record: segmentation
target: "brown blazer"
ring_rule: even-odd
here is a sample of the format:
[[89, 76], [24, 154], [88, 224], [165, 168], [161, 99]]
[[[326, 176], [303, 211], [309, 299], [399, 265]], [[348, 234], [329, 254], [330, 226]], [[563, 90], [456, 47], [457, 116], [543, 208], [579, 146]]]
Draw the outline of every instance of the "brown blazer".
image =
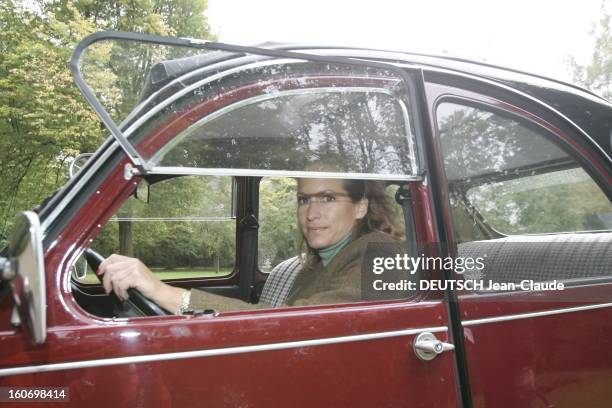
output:
[[[293, 287], [284, 306], [297, 306], [345, 303], [361, 301], [361, 272], [363, 257], [369, 243], [397, 243], [398, 251], [402, 251], [401, 242], [393, 239], [390, 235], [380, 232], [370, 232], [351, 242], [338, 253], [325, 268], [319, 260], [308, 270], [301, 271], [294, 282]], [[252, 304], [241, 300], [210, 293], [200, 290], [192, 290], [190, 305], [190, 309], [213, 309], [217, 311], [251, 310], [273, 307], [265, 303]]]

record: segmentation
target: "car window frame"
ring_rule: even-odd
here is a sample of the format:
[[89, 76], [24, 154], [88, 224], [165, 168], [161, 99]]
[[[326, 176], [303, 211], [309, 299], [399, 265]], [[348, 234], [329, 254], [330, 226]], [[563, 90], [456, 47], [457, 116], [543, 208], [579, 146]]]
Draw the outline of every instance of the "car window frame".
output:
[[[524, 104], [505, 102], [503, 89], [500, 95], [493, 95], [482, 89], [474, 90], [454, 84], [450, 85], [433, 81], [432, 85], [445, 88], [431, 105], [431, 113], [434, 126], [436, 148], [438, 153], [439, 169], [442, 173], [441, 187], [446, 198], [443, 203], [450, 255], [455, 258], [458, 256], [458, 249], [454, 234], [454, 223], [449, 200], [450, 195], [439, 135], [439, 129], [436, 115], [439, 104], [448, 102], [470, 107], [497, 114], [525, 125], [567, 153], [569, 157], [575, 161], [596, 184], [612, 203], [612, 186], [606, 184], [603, 174], [599, 172], [597, 166], [580, 152], [569, 142], [580, 137], [573, 132], [565, 134], [559, 129], [554, 132], [548, 119], [560, 120], [551, 113], [544, 117], [537, 115]], [[577, 278], [563, 280], [567, 287], [587, 287], [599, 284], [612, 282], [612, 272], [609, 276]], [[494, 298], [505, 295], [527, 293], [523, 290], [493, 292], [485, 293], [462, 294], [461, 298], [466, 300], [472, 298]], [[560, 233], [542, 233], [540, 234], [520, 234], [527, 236], [533, 235], [537, 236], [554, 235]], [[590, 230], [583, 233], [592, 233]], [[594, 231], [598, 233], [607, 231]]]
[[[423, 141], [428, 130], [423, 125], [421, 98], [418, 97], [421, 75], [421, 68], [409, 68], [400, 68], [410, 80], [404, 80], [406, 89], [400, 92], [396, 89], [393, 93], [393, 97], [404, 109], [405, 116], [409, 121], [405, 124], [409, 131], [405, 137], [412, 138], [414, 145], [414, 157], [420, 170], [419, 174], [406, 176], [397, 182], [421, 182], [427, 168], [426, 156], [424, 151], [427, 147]], [[177, 279], [172, 283], [179, 283], [184, 287], [216, 287], [221, 286], [238, 287], [241, 293], [240, 297], [244, 299], [253, 299], [254, 294], [253, 287], [265, 275], [259, 271], [259, 266], [255, 260], [253, 270], [245, 270], [245, 265], [250, 264], [250, 254], [245, 254], [244, 247], [245, 232], [241, 231], [240, 222], [255, 214], [249, 203], [244, 202], [244, 194], [239, 194], [237, 207], [244, 206], [244, 217], [237, 216], [236, 247], [236, 259], [234, 273], [224, 278], [211, 278]], [[185, 175], [226, 175], [246, 179], [251, 179], [262, 176], [241, 174], [231, 169], [210, 173], [206, 171], [200, 172], [183, 171], [179, 168], [168, 168], [168, 171], [151, 171], [145, 178], [161, 178]], [[362, 93], [364, 87], [377, 88], [377, 80], [388, 84], [393, 78], [385, 78], [363, 76], [357, 77], [351, 76], [341, 73], [327, 79], [345, 81], [350, 80], [353, 84], [358, 79], [366, 83], [354, 86]], [[364, 179], [385, 180], [396, 180], [388, 175], [378, 175], [367, 177], [367, 173]], [[114, 154], [120, 155], [120, 161], [126, 162], [120, 147], [116, 143], [110, 146], [115, 148]], [[302, 76], [310, 78], [318, 79], [318, 72], [307, 72]], [[252, 76], [246, 84], [257, 84], [260, 76]], [[221, 108], [232, 105], [244, 99], [219, 104]], [[89, 289], [94, 292], [100, 292], [100, 286], [93, 283]], [[293, 173], [280, 171], [278, 176], [285, 177], [293, 177]], [[224, 94], [216, 95], [219, 100], [224, 100], [225, 94], [232, 94], [230, 89]], [[350, 174], [338, 173], [342, 177], [351, 179]], [[124, 175], [131, 166], [129, 162], [123, 171]], [[283, 78], [284, 81], [294, 81], [295, 77]], [[139, 178], [138, 173], [134, 171], [130, 177]], [[308, 175], [317, 175], [317, 173], [304, 172], [303, 176]], [[147, 139], [146, 134], [143, 139], [139, 139], [139, 143]], [[204, 119], [207, 115], [200, 116], [198, 120]], [[325, 84], [316, 87], [325, 89]], [[126, 135], [131, 136], [131, 131], [126, 131]], [[223, 88], [223, 83], [219, 83], [218, 87]], [[128, 189], [128, 194], [133, 194], [132, 190]], [[215, 114], [215, 110], [208, 114]], [[252, 205], [259, 205], [258, 201]], [[202, 104], [208, 103], [203, 100]]]

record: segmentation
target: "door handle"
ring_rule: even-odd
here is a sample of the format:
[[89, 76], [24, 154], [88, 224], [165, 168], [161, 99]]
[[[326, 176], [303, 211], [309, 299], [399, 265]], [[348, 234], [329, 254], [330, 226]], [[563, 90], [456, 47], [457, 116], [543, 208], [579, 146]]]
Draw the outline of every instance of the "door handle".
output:
[[446, 351], [450, 351], [455, 349], [453, 344], [443, 342], [439, 340], [431, 333], [427, 332], [423, 332], [416, 337], [413, 344], [413, 348], [416, 355], [420, 359], [426, 361], [432, 360], [438, 355]]

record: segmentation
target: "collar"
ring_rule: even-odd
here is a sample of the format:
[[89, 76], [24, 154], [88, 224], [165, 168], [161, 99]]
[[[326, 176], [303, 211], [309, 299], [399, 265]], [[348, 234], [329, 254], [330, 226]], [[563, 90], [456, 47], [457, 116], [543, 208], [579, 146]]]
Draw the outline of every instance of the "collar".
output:
[[317, 251], [317, 253], [321, 259], [324, 267], [328, 265], [336, 255], [339, 252], [351, 241], [352, 237], [352, 230], [346, 236], [336, 243], [326, 248], [321, 249]]

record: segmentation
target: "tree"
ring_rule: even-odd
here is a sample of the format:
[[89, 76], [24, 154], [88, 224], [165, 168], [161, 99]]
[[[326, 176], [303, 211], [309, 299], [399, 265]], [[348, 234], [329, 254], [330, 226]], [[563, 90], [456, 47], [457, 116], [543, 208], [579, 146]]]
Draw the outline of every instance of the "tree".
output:
[[[208, 24], [204, 12], [207, 7], [207, 0], [115, 0], [104, 2], [88, 0], [36, 0], [29, 2], [2, 0], [0, 4], [0, 29], [3, 34], [0, 44], [0, 175], [0, 247], [4, 245], [11, 229], [11, 220], [18, 211], [32, 208], [67, 180], [67, 167], [74, 156], [82, 152], [90, 152], [96, 149], [107, 135], [94, 112], [81, 96], [72, 79], [69, 68], [70, 57], [75, 45], [88, 34], [103, 29], [132, 31], [164, 35], [210, 38]], [[145, 75], [144, 70], [152, 64], [148, 54], [135, 55], [131, 60], [118, 57], [122, 48], [102, 43], [87, 54], [88, 69], [84, 70], [89, 82], [95, 84], [95, 92], [104, 95], [104, 104], [114, 118], [124, 116], [135, 103], [139, 90], [138, 80], [142, 81]]]
[[[207, 8], [207, 0], [113, 0], [104, 2], [89, 0], [60, 0], [51, 2], [48, 6], [61, 21], [72, 19], [69, 8], [73, 7], [99, 29], [104, 30], [135, 32], [164, 36], [189, 37], [207, 39], [215, 38], [210, 33], [210, 27], [204, 13]], [[151, 45], [139, 45], [132, 42], [113, 41], [112, 57], [107, 68], [117, 76], [117, 85], [122, 93], [121, 103], [115, 111], [115, 120], [120, 121], [129, 113], [135, 105], [148, 73], [154, 62], [183, 56], [186, 51]], [[103, 92], [96, 87], [95, 91]], [[94, 84], [93, 80], [87, 82]]]
[[276, 177], [272, 178], [266, 177], [260, 182], [259, 207], [259, 265], [263, 270], [268, 271], [282, 261], [294, 256], [298, 253], [297, 203], [296, 205], [297, 182], [293, 179]]
[[[68, 160], [83, 150], [93, 150], [101, 141], [103, 137], [96, 115], [86, 104], [73, 84], [69, 69], [69, 60], [72, 46], [75, 42], [95, 29], [76, 12], [68, 23], [63, 23], [55, 19], [53, 15], [27, 10], [12, 1], [0, 4], [0, 28], [8, 40], [3, 42], [0, 60], [0, 171], [3, 175], [0, 190], [0, 214], [2, 218], [1, 231], [7, 236], [11, 220], [18, 210], [31, 208], [65, 181]], [[104, 89], [113, 78], [96, 76]], [[100, 49], [95, 58], [109, 58], [108, 50]], [[113, 91], [107, 90], [108, 95], [113, 95]]]
[[608, 0], [603, 0], [601, 7], [602, 14], [597, 24], [592, 31], [595, 36], [595, 46], [593, 50], [592, 59], [590, 63], [585, 66], [580, 65], [572, 58], [570, 58], [570, 67], [573, 71], [573, 77], [576, 82], [612, 101], [612, 28], [611, 24], [612, 14], [612, 1]]

